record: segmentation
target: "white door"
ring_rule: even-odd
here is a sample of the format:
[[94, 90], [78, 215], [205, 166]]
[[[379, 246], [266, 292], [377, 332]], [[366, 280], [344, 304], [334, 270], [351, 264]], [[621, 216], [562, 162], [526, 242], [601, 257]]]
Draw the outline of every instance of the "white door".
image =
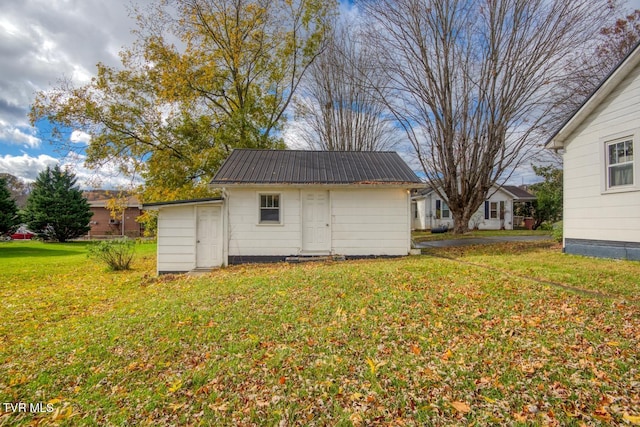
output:
[[331, 246], [331, 242], [329, 206], [329, 198], [328, 191], [302, 191], [303, 208], [302, 229], [302, 248], [304, 252], [322, 252], [326, 253], [330, 252]]
[[219, 230], [221, 222], [221, 207], [201, 206], [197, 208], [197, 232], [196, 255], [196, 268], [208, 268], [220, 266], [222, 264], [221, 260], [222, 244], [221, 234]]

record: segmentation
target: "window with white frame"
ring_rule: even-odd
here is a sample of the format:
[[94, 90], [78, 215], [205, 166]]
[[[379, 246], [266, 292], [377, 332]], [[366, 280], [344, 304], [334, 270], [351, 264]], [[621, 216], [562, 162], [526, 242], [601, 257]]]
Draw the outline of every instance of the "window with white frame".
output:
[[496, 202], [490, 202], [490, 219], [497, 219], [498, 217], [498, 203]]
[[451, 218], [450, 210], [447, 204], [444, 200], [436, 199], [436, 219], [444, 219]]
[[442, 218], [449, 218], [451, 217], [450, 210], [447, 203], [443, 201], [442, 204]]
[[259, 198], [260, 200], [259, 219], [259, 223], [264, 224], [279, 224], [281, 221], [280, 198], [280, 194], [260, 194]]
[[634, 184], [634, 169], [633, 146], [633, 141], [630, 137], [625, 139], [606, 143], [607, 182], [607, 188], [613, 188], [625, 186], [629, 186]]

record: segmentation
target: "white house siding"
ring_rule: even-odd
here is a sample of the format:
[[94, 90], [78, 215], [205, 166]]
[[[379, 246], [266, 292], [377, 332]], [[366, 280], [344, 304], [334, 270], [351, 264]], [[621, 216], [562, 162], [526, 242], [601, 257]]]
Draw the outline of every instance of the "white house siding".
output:
[[412, 220], [412, 229], [417, 230], [424, 230], [430, 228], [427, 218], [428, 218], [427, 207], [427, 202], [425, 198], [421, 198], [413, 201], [411, 214]]
[[182, 272], [189, 271], [195, 268], [195, 234], [196, 230], [195, 219], [195, 206], [171, 206], [160, 209], [158, 217], [157, 254], [157, 269], [159, 273], [168, 272]]
[[[296, 188], [271, 187], [273, 188], [236, 188], [228, 189], [226, 200], [228, 212], [229, 236], [229, 256], [237, 257], [258, 256], [286, 256], [299, 254], [301, 250], [301, 231], [300, 190]], [[259, 194], [280, 194], [281, 212], [281, 224], [259, 224]]]
[[[497, 219], [485, 219], [485, 208], [484, 201], [469, 222], [469, 228], [472, 229], [476, 227], [481, 230], [499, 230], [503, 228], [509, 230], [513, 229], [513, 197], [501, 190], [491, 193], [487, 201], [498, 203], [498, 210], [500, 202], [504, 202], [505, 207], [504, 220], [499, 220], [499, 210]], [[436, 218], [437, 200], [443, 201], [436, 193], [430, 193], [424, 197], [416, 200], [416, 206], [421, 219], [414, 219], [414, 224], [419, 224], [425, 229], [429, 229], [446, 225], [451, 229], [453, 228], [453, 219], [450, 211], [448, 218]]]
[[[570, 253], [573, 239], [586, 240], [640, 243], [640, 141], [640, 67], [636, 67], [618, 86], [613, 92], [609, 94], [572, 134], [565, 142], [564, 165], [564, 229], [565, 245]], [[605, 192], [605, 178], [606, 174], [605, 155], [605, 141], [633, 134], [635, 166], [634, 173], [635, 188], [622, 192]]]
[[364, 188], [346, 188], [331, 190], [332, 248], [334, 253], [348, 256], [369, 255], [407, 255], [410, 250], [410, 227], [409, 194], [406, 189]]

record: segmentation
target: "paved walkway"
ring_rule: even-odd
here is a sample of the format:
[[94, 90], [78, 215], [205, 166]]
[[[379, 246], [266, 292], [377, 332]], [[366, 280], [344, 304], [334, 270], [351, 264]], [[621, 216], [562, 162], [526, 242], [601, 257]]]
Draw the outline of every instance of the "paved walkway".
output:
[[496, 243], [503, 242], [514, 242], [537, 241], [550, 240], [552, 236], [545, 236], [538, 235], [534, 236], [493, 236], [473, 238], [465, 238], [420, 242], [415, 244], [415, 248], [439, 248], [454, 247]]

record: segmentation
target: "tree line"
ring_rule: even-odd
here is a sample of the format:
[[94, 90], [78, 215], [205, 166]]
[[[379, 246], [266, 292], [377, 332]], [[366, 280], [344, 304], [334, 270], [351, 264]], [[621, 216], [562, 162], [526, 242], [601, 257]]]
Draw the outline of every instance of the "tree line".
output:
[[40, 173], [30, 189], [23, 209], [19, 209], [14, 196], [9, 186], [10, 179], [6, 176], [0, 176], [0, 236], [14, 232], [19, 225], [24, 224], [40, 238], [60, 242], [65, 242], [69, 240], [86, 234], [90, 229], [89, 223], [93, 214], [90, 209], [89, 204], [76, 184], [77, 178], [71, 171], [62, 168], [58, 165], [52, 168], [48, 167]]
[[[401, 0], [355, 1], [355, 19], [340, 13], [347, 6], [321, 0], [164, 0], [135, 10], [137, 42], [122, 50], [119, 68], [98, 64], [95, 78], [82, 87], [63, 80], [54, 88], [38, 93], [30, 111], [31, 122], [46, 120], [54, 126], [50, 138], [58, 147], [72, 149], [64, 129], [82, 130], [92, 137], [85, 149], [87, 167], [98, 169], [107, 162], [116, 163], [124, 173], [140, 175], [146, 184], [139, 190], [144, 201], [200, 197], [211, 191], [206, 184], [233, 148], [284, 148], [283, 131], [291, 132], [299, 146], [324, 150], [385, 150], [406, 147], [437, 192], [448, 200], [457, 233], [465, 231], [470, 218], [484, 200], [489, 189], [506, 181], [520, 165], [536, 160], [548, 135], [571, 113], [639, 38], [640, 10], [617, 21], [623, 6], [610, 0]], [[289, 117], [297, 126], [285, 126]]]

